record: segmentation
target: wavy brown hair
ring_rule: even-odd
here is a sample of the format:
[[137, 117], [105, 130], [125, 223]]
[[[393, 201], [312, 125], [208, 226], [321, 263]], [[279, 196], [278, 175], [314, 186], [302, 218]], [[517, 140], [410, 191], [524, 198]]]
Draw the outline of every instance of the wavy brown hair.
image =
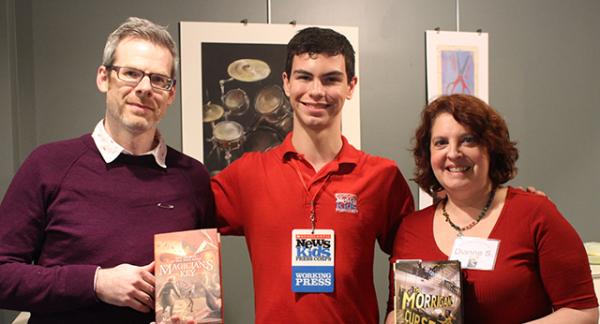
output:
[[471, 95], [457, 94], [441, 96], [425, 107], [421, 114], [421, 122], [416, 131], [412, 150], [416, 166], [414, 181], [424, 190], [431, 194], [443, 190], [435, 176], [431, 167], [430, 154], [431, 131], [435, 118], [442, 113], [450, 113], [456, 121], [473, 133], [478, 144], [486, 148], [489, 155], [490, 166], [488, 175], [494, 188], [514, 178], [517, 172], [516, 161], [518, 157], [518, 150], [515, 142], [511, 140], [506, 123], [499, 113], [483, 101]]

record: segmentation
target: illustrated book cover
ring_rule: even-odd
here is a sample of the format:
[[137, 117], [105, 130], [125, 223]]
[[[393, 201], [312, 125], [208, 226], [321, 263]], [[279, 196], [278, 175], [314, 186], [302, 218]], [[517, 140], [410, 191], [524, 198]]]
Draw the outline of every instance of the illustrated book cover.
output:
[[156, 234], [154, 238], [155, 268], [156, 286], [155, 293], [155, 302], [156, 324], [162, 324], [171, 323], [171, 317], [177, 315], [182, 322], [193, 320], [197, 323], [223, 323], [220, 248], [220, 236], [216, 229], [200, 229], [196, 230]]
[[459, 261], [433, 261], [427, 262], [419, 260], [399, 260], [394, 263], [394, 305], [395, 323], [400, 324], [410, 323], [445, 324], [463, 323], [462, 303], [461, 270]]

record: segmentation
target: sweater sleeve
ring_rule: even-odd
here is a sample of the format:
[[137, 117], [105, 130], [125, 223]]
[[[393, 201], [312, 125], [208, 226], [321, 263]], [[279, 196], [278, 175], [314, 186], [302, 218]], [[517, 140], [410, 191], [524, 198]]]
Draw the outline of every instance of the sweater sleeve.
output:
[[96, 265], [58, 265], [48, 266], [40, 265], [39, 259], [44, 246], [52, 243], [45, 240], [46, 213], [47, 207], [53, 203], [53, 194], [57, 189], [57, 180], [65, 171], [64, 164], [46, 158], [45, 149], [42, 147], [33, 152], [18, 171], [8, 189], [0, 206], [0, 268], [0, 308], [44, 312], [62, 311], [76, 308], [98, 302], [93, 288]]
[[594, 291], [588, 259], [582, 242], [575, 230], [548, 199], [544, 199], [537, 215], [532, 221], [532, 228], [538, 253], [540, 272], [544, 286], [555, 310], [565, 307], [577, 309], [583, 309], [597, 307], [598, 303]]
[[[185, 169], [180, 169], [182, 178], [189, 186], [189, 190], [194, 193], [194, 199], [196, 203], [198, 228], [216, 228], [215, 207], [214, 196], [210, 186], [210, 177], [207, 169], [202, 163], [192, 158], [186, 156], [185, 158], [187, 161]], [[177, 151], [170, 149], [168, 154], [172, 156], [183, 156], [183, 154]]]

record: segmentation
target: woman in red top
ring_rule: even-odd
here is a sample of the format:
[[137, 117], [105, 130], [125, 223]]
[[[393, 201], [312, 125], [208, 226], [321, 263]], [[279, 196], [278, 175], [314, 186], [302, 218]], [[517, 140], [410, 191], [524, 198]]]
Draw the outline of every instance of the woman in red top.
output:
[[[439, 98], [424, 108], [413, 151], [417, 167], [415, 180], [421, 188], [435, 196], [443, 190], [447, 196], [430, 207], [412, 214], [404, 219], [396, 235], [392, 261], [399, 259], [448, 260], [458, 236], [480, 238], [480, 242], [499, 241], [492, 270], [463, 269], [463, 299], [465, 323], [520, 323], [532, 321], [538, 323], [596, 323], [598, 319], [597, 301], [586, 254], [579, 236], [548, 198], [501, 185], [515, 177], [518, 152], [510, 138], [506, 124], [500, 115], [484, 102], [472, 96], [457, 94]], [[393, 316], [388, 316], [388, 323], [393, 322]]]

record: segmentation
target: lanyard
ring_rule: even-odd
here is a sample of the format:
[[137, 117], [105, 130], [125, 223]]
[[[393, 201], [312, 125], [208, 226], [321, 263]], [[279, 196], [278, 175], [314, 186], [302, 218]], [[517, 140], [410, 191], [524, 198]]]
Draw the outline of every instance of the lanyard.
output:
[[[319, 197], [325, 186], [330, 180], [331, 172], [328, 172], [325, 179], [311, 199], [310, 204], [310, 218], [312, 229], [312, 233], [313, 235], [316, 227], [316, 218], [315, 207]], [[295, 171], [299, 178], [302, 185], [305, 190], [307, 195], [310, 195], [310, 191], [303, 178], [303, 177], [295, 163], [299, 163], [295, 161], [297, 160], [292, 160], [290, 164]]]

